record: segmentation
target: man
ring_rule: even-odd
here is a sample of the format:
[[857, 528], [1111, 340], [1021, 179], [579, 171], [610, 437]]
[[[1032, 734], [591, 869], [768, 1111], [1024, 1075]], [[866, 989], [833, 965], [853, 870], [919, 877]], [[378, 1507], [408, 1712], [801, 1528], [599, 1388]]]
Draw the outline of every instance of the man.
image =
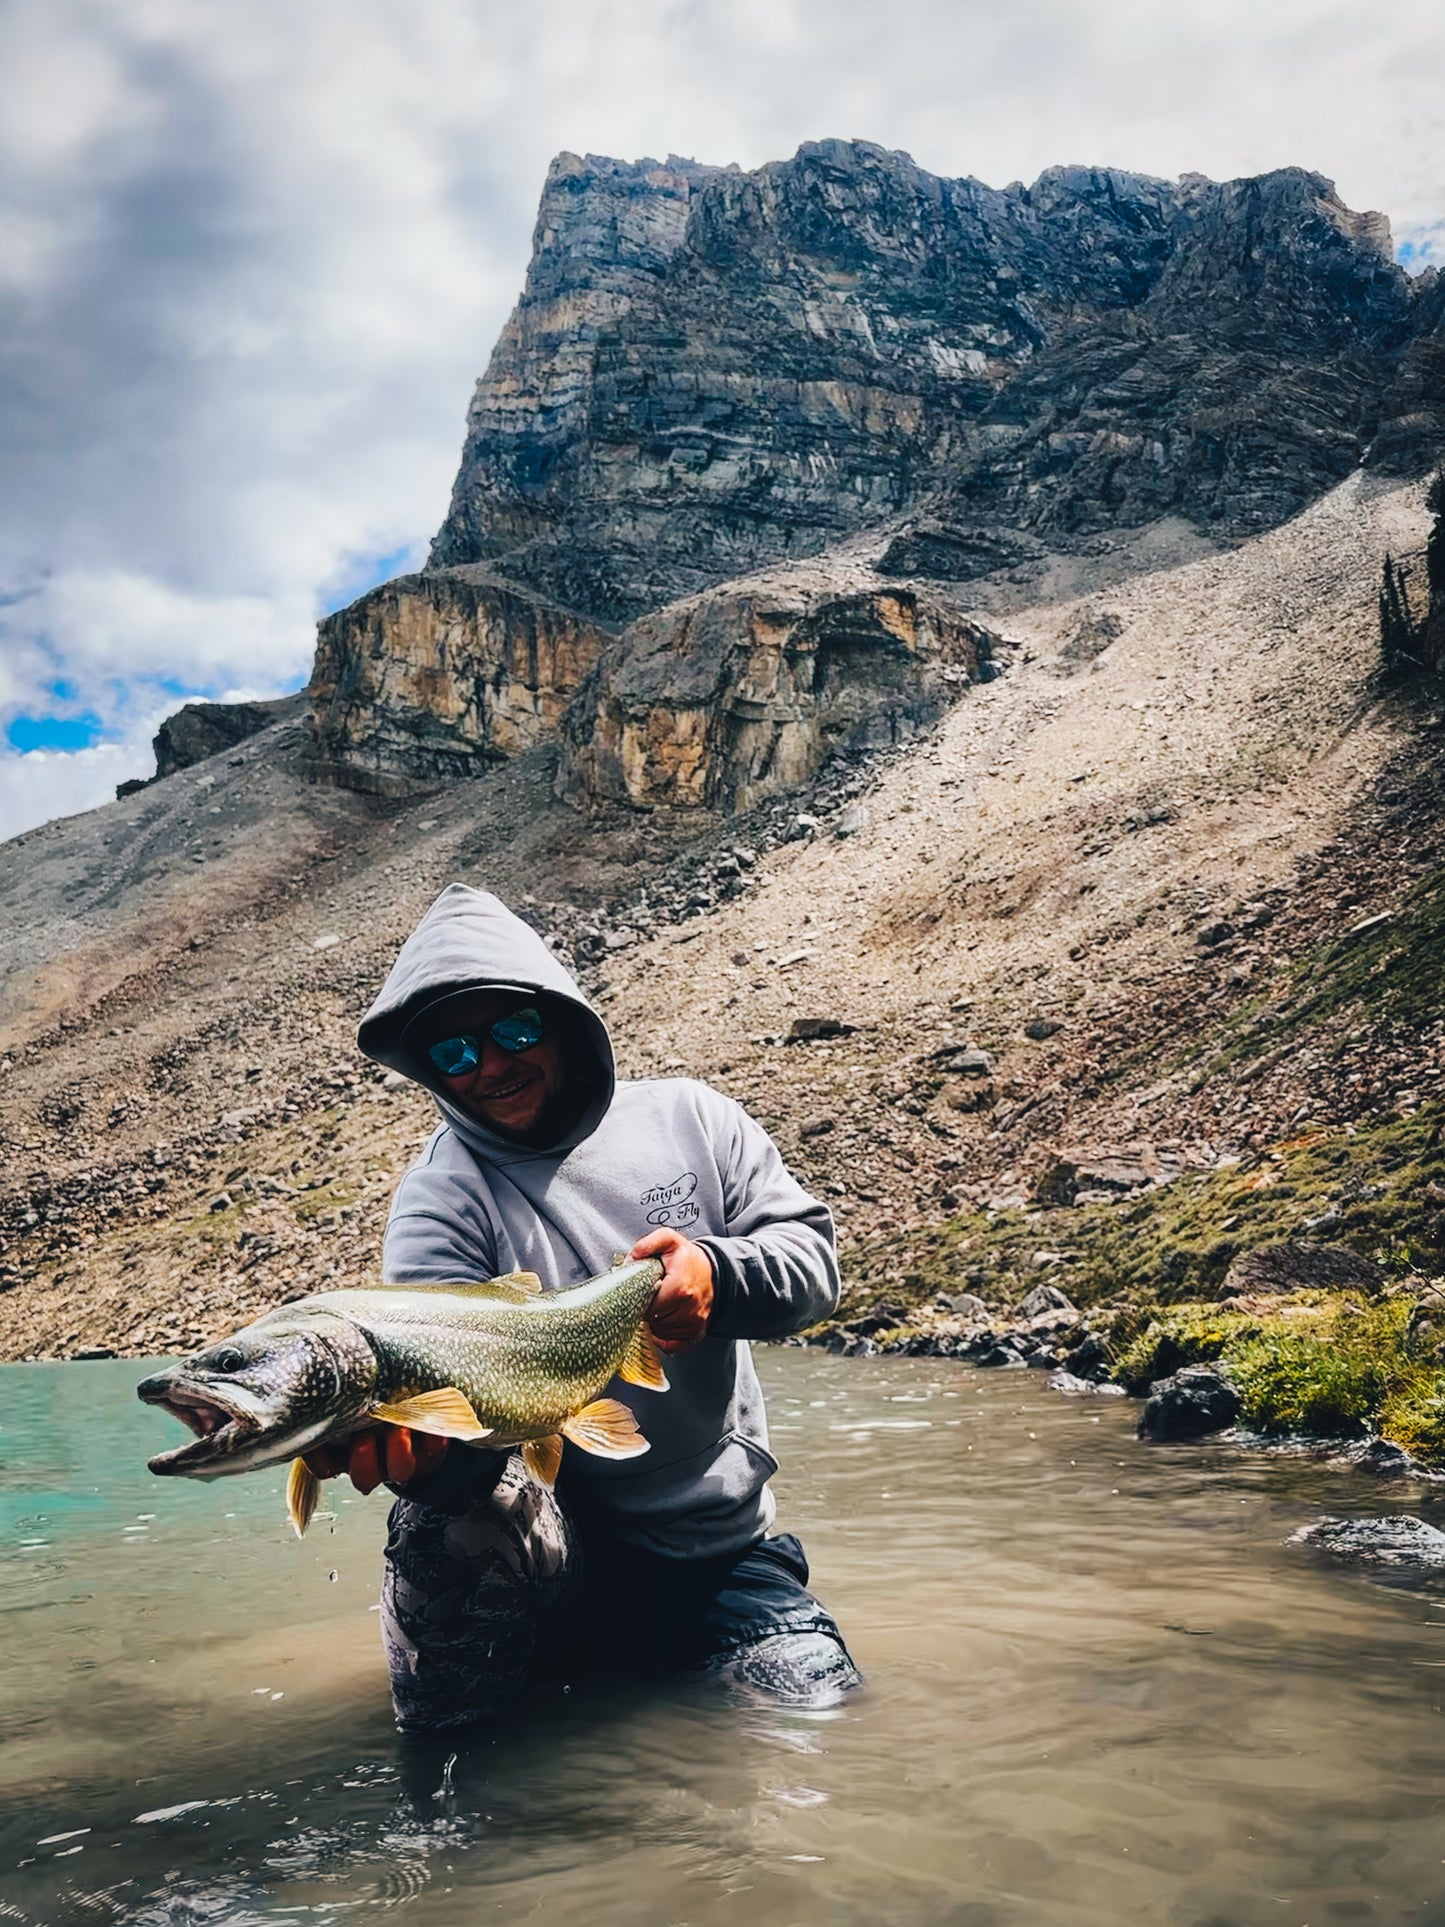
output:
[[635, 1410], [651, 1449], [642, 1458], [612, 1462], [567, 1447], [555, 1492], [533, 1479], [520, 1459], [382, 1427], [308, 1458], [321, 1477], [347, 1471], [364, 1492], [386, 1479], [395, 1491], [383, 1584], [382, 1621], [398, 1723], [412, 1730], [461, 1725], [497, 1715], [535, 1674], [569, 1674], [595, 1664], [649, 1672], [708, 1671], [805, 1703], [824, 1704], [860, 1682], [835, 1622], [806, 1588], [808, 1564], [792, 1535], [766, 1536], [774, 1514], [765, 1408], [747, 1342], [807, 1327], [836, 1306], [838, 1281], [830, 1213], [795, 1182], [770, 1138], [736, 1103], [692, 1079], [617, 1081], [607, 1029], [537, 934], [493, 896], [454, 884], [436, 900], [406, 943], [358, 1034], [363, 1051], [432, 1090], [443, 1120], [397, 1190], [386, 1232], [382, 1268], [389, 1283], [449, 1284], [526, 1269], [562, 1290], [606, 1269], [619, 1251], [660, 1258], [665, 1270], [647, 1321], [668, 1362], [668, 1393], [609, 1388]]

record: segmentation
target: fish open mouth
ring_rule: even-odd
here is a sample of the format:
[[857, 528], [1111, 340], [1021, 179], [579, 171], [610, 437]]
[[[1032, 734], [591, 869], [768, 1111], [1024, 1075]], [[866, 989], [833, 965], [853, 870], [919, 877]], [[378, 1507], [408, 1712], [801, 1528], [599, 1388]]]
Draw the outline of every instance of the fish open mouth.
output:
[[153, 1457], [149, 1462], [150, 1471], [161, 1473], [183, 1470], [229, 1456], [261, 1429], [252, 1417], [208, 1393], [203, 1393], [189, 1387], [148, 1383], [138, 1388], [143, 1401], [161, 1407], [183, 1422], [194, 1436], [190, 1442]]

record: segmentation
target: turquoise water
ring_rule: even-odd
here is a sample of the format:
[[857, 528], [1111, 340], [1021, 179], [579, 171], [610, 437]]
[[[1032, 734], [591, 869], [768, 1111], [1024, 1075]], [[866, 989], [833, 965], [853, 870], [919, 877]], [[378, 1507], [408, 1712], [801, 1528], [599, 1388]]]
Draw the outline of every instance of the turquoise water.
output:
[[0, 1696], [0, 1920], [228, 1924], [367, 1918], [396, 1910], [415, 1922], [846, 1924], [1184, 1923], [1186, 1927], [1316, 1927], [1329, 1921], [1445, 1922], [1445, 1598], [1344, 1578], [1283, 1541], [1321, 1511], [1431, 1510], [1431, 1500], [1304, 1463], [1137, 1445], [1124, 1401], [1064, 1401], [1028, 1372], [981, 1374], [945, 1361], [850, 1361], [784, 1349], [762, 1355], [781, 1460], [782, 1520], [806, 1538], [818, 1587], [838, 1613], [871, 1680], [867, 1692], [826, 1717], [732, 1701], [705, 1686], [547, 1688], [501, 1729], [446, 1748], [404, 1742], [390, 1724], [374, 1611], [385, 1502], [342, 1497], [300, 1545], [285, 1523], [280, 1476], [259, 1474], [204, 1486], [153, 1479], [144, 1459], [179, 1430], [132, 1398], [142, 1367], [122, 1362], [0, 1368], [0, 1598], [6, 1659]]

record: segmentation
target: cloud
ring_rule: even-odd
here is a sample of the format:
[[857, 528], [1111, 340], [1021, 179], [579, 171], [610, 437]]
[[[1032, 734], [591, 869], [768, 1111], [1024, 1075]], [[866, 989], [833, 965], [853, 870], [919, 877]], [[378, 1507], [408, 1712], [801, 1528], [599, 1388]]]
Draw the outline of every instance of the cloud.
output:
[[16, 714], [44, 714], [56, 681], [74, 684], [74, 711], [100, 716], [110, 740], [70, 758], [0, 757], [0, 834], [102, 795], [114, 757], [142, 755], [137, 729], [160, 688], [289, 687], [307, 671], [317, 613], [368, 578], [368, 558], [420, 558], [445, 509], [471, 388], [522, 281], [546, 162], [562, 147], [634, 157], [676, 151], [752, 167], [821, 135], [854, 135], [909, 150], [924, 167], [1003, 183], [1065, 160], [1228, 176], [1297, 161], [1332, 175], [1350, 204], [1384, 208], [1418, 259], [1439, 258], [1445, 22], [1435, 1], [1391, 0], [1364, 12], [1351, 0], [1114, 0], [867, 0], [556, 0], [545, 10], [486, 0], [250, 0], [242, 10], [179, 0], [8, 0], [0, 48], [0, 731]]

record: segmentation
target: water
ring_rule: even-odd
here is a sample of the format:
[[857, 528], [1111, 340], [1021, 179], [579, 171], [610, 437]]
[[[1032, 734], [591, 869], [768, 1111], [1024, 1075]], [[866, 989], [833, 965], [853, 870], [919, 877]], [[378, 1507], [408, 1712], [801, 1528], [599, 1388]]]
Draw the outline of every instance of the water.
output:
[[1117, 1927], [1118, 1922], [1234, 1927], [1445, 1921], [1445, 1598], [1339, 1575], [1283, 1540], [1318, 1513], [1429, 1507], [1356, 1475], [1216, 1448], [1143, 1448], [1123, 1400], [1064, 1401], [1028, 1372], [980, 1374], [946, 1361], [855, 1361], [785, 1350], [762, 1356], [781, 1460], [782, 1519], [805, 1537], [816, 1579], [871, 1677], [868, 1692], [826, 1717], [733, 1702], [701, 1684], [547, 1688], [501, 1731], [442, 1748], [401, 1741], [390, 1722], [374, 1613], [384, 1501], [341, 1498], [299, 1546], [285, 1524], [279, 1475], [194, 1486], [151, 1479], [143, 1460], [177, 1429], [133, 1400], [133, 1363], [0, 1368], [0, 1595], [6, 1663], [0, 1686], [0, 1921], [250, 1924], [371, 1918], [390, 1909], [417, 1923], [586, 1922], [589, 1927], [877, 1927]]

